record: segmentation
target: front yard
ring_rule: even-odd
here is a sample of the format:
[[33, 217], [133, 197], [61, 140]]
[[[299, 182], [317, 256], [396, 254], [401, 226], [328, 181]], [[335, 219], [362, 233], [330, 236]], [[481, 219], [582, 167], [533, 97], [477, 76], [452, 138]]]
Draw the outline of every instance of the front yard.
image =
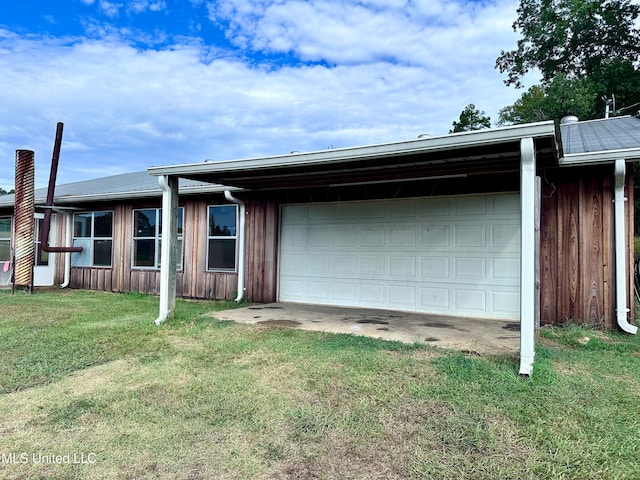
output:
[[159, 306], [156, 297], [66, 290], [13, 295], [0, 290], [0, 478], [107, 479], [169, 478], [174, 479], [606, 479], [640, 478], [640, 338], [576, 328], [542, 329], [533, 378], [518, 378], [516, 357], [477, 355], [351, 336], [252, 326], [215, 320], [215, 311], [233, 306], [225, 303], [179, 301], [176, 318], [160, 327], [152, 325]]

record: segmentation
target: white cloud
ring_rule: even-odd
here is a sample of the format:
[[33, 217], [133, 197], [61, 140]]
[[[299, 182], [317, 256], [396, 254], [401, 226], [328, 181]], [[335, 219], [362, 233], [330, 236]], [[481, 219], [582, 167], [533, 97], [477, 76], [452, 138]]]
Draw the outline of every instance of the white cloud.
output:
[[[210, 8], [217, 22], [227, 22], [234, 35], [242, 36], [248, 44], [272, 53], [291, 52], [302, 58], [326, 61], [330, 64], [279, 66], [257, 64], [243, 57], [250, 52], [221, 51], [193, 39], [178, 39], [174, 45], [160, 49], [137, 50], [120, 39], [131, 34], [110, 26], [94, 24], [92, 32], [103, 40], [73, 38], [23, 37], [0, 30], [0, 101], [4, 107], [0, 124], [0, 157], [11, 160], [17, 147], [36, 150], [37, 184], [46, 185], [56, 121], [64, 121], [65, 128], [58, 183], [136, 170], [155, 165], [247, 157], [348, 146], [413, 138], [422, 133], [445, 134], [466, 104], [474, 103], [497, 121], [497, 109], [514, 101], [521, 92], [502, 86], [502, 77], [492, 66], [500, 50], [516, 45], [510, 25], [515, 16], [516, 0], [502, 0], [468, 9], [455, 2], [421, 2], [411, 2], [405, 12], [401, 1], [363, 0], [359, 7], [343, 1], [317, 1], [312, 6], [290, 1], [222, 1]], [[0, 171], [0, 187], [13, 184], [11, 170]], [[139, 5], [147, 8], [163, 2], [139, 0]]]
[[99, 0], [99, 6], [100, 10], [105, 14], [110, 17], [115, 17], [119, 15], [120, 10], [124, 4], [111, 2], [107, 0]]

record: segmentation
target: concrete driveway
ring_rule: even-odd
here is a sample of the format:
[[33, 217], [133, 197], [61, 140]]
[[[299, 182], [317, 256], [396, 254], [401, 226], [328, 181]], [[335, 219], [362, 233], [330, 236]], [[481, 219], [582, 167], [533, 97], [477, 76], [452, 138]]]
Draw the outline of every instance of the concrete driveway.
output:
[[254, 324], [264, 328], [294, 328], [306, 330], [353, 334], [412, 343], [417, 341], [445, 348], [474, 352], [482, 354], [517, 352], [519, 348], [519, 322], [474, 318], [466, 318], [381, 310], [286, 303], [273, 303], [271, 304], [259, 304], [227, 311], [215, 312], [214, 316], [219, 319]]

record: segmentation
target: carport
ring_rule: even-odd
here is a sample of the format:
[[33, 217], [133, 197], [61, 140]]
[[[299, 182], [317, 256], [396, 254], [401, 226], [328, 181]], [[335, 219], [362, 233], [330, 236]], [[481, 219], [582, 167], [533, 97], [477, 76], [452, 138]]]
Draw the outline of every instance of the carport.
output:
[[[272, 293], [275, 301], [283, 290], [284, 259], [248, 276], [245, 266], [246, 254], [262, 247], [246, 241], [244, 200], [248, 198], [275, 199], [279, 205], [314, 204], [331, 200], [342, 202], [385, 201], [399, 195], [403, 198], [452, 197], [470, 194], [515, 193], [519, 233], [515, 266], [499, 262], [501, 257], [486, 257], [478, 271], [510, 274], [516, 269], [515, 302], [502, 313], [500, 309], [483, 312], [494, 321], [512, 321], [520, 324], [520, 374], [531, 375], [534, 358], [534, 334], [537, 315], [537, 299], [535, 237], [539, 214], [536, 205], [540, 197], [536, 192], [536, 164], [553, 165], [558, 157], [553, 121], [369, 146], [241, 160], [213, 162], [150, 168], [149, 173], [158, 176], [163, 190], [163, 210], [176, 212], [178, 195], [177, 177], [210, 182], [241, 189], [226, 198], [240, 206], [238, 277], [238, 300], [243, 298], [247, 284], [259, 280], [256, 275], [275, 275], [278, 284]], [[156, 322], [160, 323], [171, 315], [175, 302], [175, 214], [163, 225], [160, 314]], [[420, 307], [398, 305], [392, 310], [442, 315], [453, 305], [450, 315], [469, 317], [469, 312], [456, 304], [441, 302], [436, 309], [438, 289], [444, 292], [444, 286], [436, 284], [429, 286], [435, 302], [415, 302]], [[391, 300], [379, 306], [387, 310], [397, 300], [411, 297], [385, 277], [386, 284], [379, 285], [381, 293]], [[275, 241], [280, 257], [283, 253], [281, 244], [283, 230], [278, 230], [267, 241]], [[478, 294], [489, 300], [503, 292], [490, 288]], [[360, 296], [355, 305], [336, 303], [343, 306], [367, 307], [366, 296]], [[437, 272], [437, 253], [427, 265]], [[424, 280], [417, 278], [411, 288], [418, 292]], [[375, 286], [378, 280], [372, 273], [368, 283]], [[312, 296], [302, 296], [302, 302], [313, 303]], [[306, 272], [309, 268], [302, 262], [297, 270]], [[406, 249], [399, 243], [397, 258]], [[412, 271], [409, 265], [401, 274], [407, 276]], [[368, 298], [375, 299], [375, 289], [370, 289]], [[362, 284], [354, 284], [344, 288], [359, 289]], [[324, 305], [331, 305], [333, 297], [329, 296]], [[510, 304], [504, 298], [495, 304]], [[333, 278], [330, 274], [326, 283], [331, 286]], [[385, 249], [386, 259], [393, 256]], [[486, 280], [478, 276], [479, 284]]]

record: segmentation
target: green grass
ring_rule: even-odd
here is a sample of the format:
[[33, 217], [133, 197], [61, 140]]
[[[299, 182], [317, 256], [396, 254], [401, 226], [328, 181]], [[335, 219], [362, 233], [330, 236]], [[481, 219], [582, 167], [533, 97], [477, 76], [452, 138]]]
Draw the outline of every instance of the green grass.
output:
[[66, 478], [373, 479], [606, 479], [640, 478], [639, 411], [640, 342], [637, 337], [599, 332], [575, 326], [542, 329], [539, 340], [534, 375], [528, 379], [517, 376], [518, 359], [510, 356], [481, 356], [347, 335], [335, 335], [216, 321], [215, 310], [233, 307], [228, 303], [178, 301], [175, 318], [159, 327], [152, 325], [159, 305], [155, 297], [76, 291], [12, 294], [0, 290], [0, 454], [16, 453], [93, 454], [91, 464], [0, 463], [0, 478]]

